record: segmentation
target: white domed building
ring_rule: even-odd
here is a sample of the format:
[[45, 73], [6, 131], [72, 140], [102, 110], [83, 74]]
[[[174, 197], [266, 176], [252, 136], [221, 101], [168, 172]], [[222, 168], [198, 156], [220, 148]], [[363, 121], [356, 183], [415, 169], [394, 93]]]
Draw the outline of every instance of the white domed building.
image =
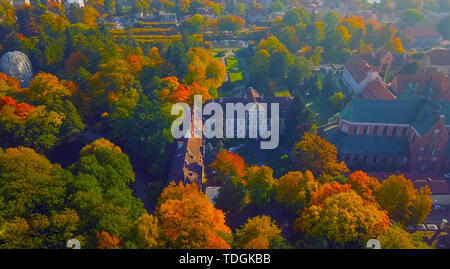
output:
[[31, 63], [27, 55], [22, 52], [18, 51], [11, 51], [13, 52], [8, 52], [3, 55], [0, 59], [0, 71], [6, 74], [19, 80], [22, 87], [28, 87], [30, 82], [33, 78], [33, 71]]

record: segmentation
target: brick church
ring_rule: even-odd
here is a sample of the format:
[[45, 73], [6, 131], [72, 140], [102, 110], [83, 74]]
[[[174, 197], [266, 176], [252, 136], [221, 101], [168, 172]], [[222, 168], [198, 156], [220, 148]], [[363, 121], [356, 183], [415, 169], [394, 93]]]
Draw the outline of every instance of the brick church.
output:
[[390, 170], [415, 171], [431, 173], [446, 172], [450, 171], [450, 146], [449, 142], [450, 124], [450, 101], [437, 101], [433, 96], [433, 88], [431, 79], [427, 86], [420, 91], [415, 87], [410, 87], [394, 100], [366, 99], [353, 99], [341, 113], [336, 124], [326, 126], [318, 130], [319, 134], [337, 147], [340, 160], [345, 161], [350, 168], [383, 171]]

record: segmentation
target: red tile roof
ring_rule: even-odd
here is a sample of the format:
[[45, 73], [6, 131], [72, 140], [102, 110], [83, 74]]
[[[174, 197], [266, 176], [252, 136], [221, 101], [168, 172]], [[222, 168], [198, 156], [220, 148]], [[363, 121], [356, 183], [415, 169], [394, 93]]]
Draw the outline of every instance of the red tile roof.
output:
[[450, 182], [448, 181], [440, 175], [434, 175], [423, 174], [416, 172], [401, 172], [397, 171], [395, 172], [368, 172], [369, 175], [377, 178], [380, 182], [386, 179], [391, 175], [395, 174], [397, 175], [404, 174], [405, 178], [411, 180], [416, 188], [419, 189], [425, 186], [427, 186], [431, 189], [432, 195], [450, 195]]
[[253, 88], [250, 87], [243, 95], [244, 98], [252, 99], [256, 99], [261, 97], [260, 96], [258, 92]]
[[418, 84], [420, 90], [427, 86], [428, 81], [431, 79], [433, 80], [433, 96], [436, 100], [445, 101], [450, 101], [450, 76], [443, 74], [428, 74], [424, 75], [397, 75], [391, 83], [392, 88], [398, 96], [409, 84]]
[[381, 78], [377, 78], [368, 84], [368, 85], [363, 91], [363, 96], [368, 99], [377, 99], [388, 100], [392, 100], [396, 99], [396, 97], [389, 89], [387, 85]]
[[405, 36], [409, 37], [418, 38], [422, 38], [437, 37], [441, 36], [439, 32], [437, 31], [435, 27], [429, 26], [417, 26], [413, 27], [410, 27], [404, 30], [403, 33]]
[[429, 56], [430, 61], [430, 65], [450, 65], [450, 49], [446, 49], [440, 48], [439, 49], [435, 49], [427, 53], [428, 58]]
[[351, 75], [356, 82], [359, 83], [364, 80], [367, 76], [369, 71], [373, 69], [368, 63], [359, 56], [353, 56], [349, 58], [345, 64], [345, 67]]

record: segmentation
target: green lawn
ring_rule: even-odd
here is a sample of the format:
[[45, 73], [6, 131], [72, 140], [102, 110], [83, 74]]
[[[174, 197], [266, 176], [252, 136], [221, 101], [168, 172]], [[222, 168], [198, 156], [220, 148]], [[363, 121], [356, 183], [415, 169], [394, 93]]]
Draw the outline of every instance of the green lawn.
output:
[[239, 68], [238, 60], [234, 56], [230, 56], [225, 59], [227, 67], [227, 70], [233, 69], [235, 68]]
[[276, 91], [274, 94], [275, 97], [291, 97], [291, 95], [289, 91], [287, 90], [285, 91]]
[[233, 83], [237, 81], [242, 81], [243, 79], [242, 72], [240, 72], [234, 73], [230, 72], [230, 81]]
[[223, 53], [223, 54], [225, 53], [225, 49], [213, 49], [213, 57], [217, 58], [221, 58], [221, 55], [220, 57], [219, 53]]
[[237, 58], [233, 56], [230, 56], [225, 59], [227, 72], [229, 73], [230, 77], [230, 82], [233, 83], [238, 81], [242, 81], [243, 79], [242, 73], [240, 69], [238, 60]]
[[331, 118], [334, 114], [328, 103], [328, 102], [323, 96], [319, 95], [312, 97], [305, 97], [304, 100], [307, 105], [307, 106], [311, 106], [314, 112], [318, 113], [318, 126], [323, 125], [328, 123], [329, 118]]

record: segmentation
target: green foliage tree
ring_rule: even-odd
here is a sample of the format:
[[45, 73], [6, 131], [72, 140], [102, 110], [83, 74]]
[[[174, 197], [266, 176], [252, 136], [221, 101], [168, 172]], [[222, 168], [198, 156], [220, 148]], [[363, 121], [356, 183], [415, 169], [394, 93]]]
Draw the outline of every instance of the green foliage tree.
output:
[[271, 201], [273, 197], [274, 193], [275, 182], [273, 176], [273, 171], [271, 167], [265, 166], [257, 167], [259, 166], [251, 166], [246, 169], [244, 177], [249, 194], [250, 201], [256, 204], [258, 207], [263, 208], [267, 206]]
[[248, 195], [245, 187], [241, 179], [232, 175], [228, 180], [226, 180], [222, 188], [220, 189], [219, 194], [215, 200], [215, 204], [217, 208], [221, 209], [228, 214], [233, 214], [237, 212], [240, 212], [249, 201]]
[[287, 119], [287, 131], [288, 129], [287, 136], [289, 144], [292, 145], [298, 141], [303, 137], [304, 132], [309, 132], [316, 123], [316, 115], [314, 111], [308, 106], [306, 106], [300, 93], [295, 93], [293, 102], [289, 108]]
[[283, 18], [282, 22], [286, 25], [292, 26], [301, 23], [305, 24], [309, 24], [311, 21], [311, 19], [309, 15], [306, 10], [302, 7], [297, 7], [299, 8], [292, 8], [287, 11]]
[[326, 36], [322, 43], [322, 47], [324, 48], [324, 54], [323, 56], [325, 61], [335, 63], [344, 63], [347, 59], [350, 54], [350, 50], [349, 48], [351, 36], [348, 31], [344, 26], [338, 26], [335, 30]]
[[299, 90], [304, 83], [306, 79], [310, 78], [311, 74], [309, 70], [309, 68], [307, 60], [303, 57], [295, 57], [294, 62], [293, 64], [289, 65], [286, 71], [287, 72], [286, 83], [287, 87], [291, 90], [289, 91], [295, 92]]
[[278, 49], [270, 56], [268, 73], [270, 78], [274, 80], [284, 80], [289, 66], [291, 62], [292, 61], [289, 53], [286, 48], [282, 47]]
[[270, 63], [270, 55], [268, 51], [263, 49], [258, 51], [257, 51], [251, 60], [249, 68], [249, 74], [253, 85], [258, 88], [266, 88], [267, 86], [268, 81], [267, 80]]
[[233, 33], [242, 31], [245, 25], [245, 20], [239, 17], [231, 15], [226, 15], [218, 18], [217, 21], [218, 28], [220, 32], [231, 32]]
[[437, 27], [437, 29], [444, 38], [444, 39], [449, 40], [450, 40], [450, 16], [446, 16], [448, 17], [443, 18], [439, 23]]
[[115, 103], [110, 114], [107, 119], [108, 127], [111, 138], [115, 141], [130, 153], [134, 162], [138, 164], [147, 166], [150, 173], [161, 178], [167, 178], [168, 165], [171, 155], [167, 153], [171, 151], [170, 147], [173, 139], [170, 133], [170, 126], [171, 122], [164, 107], [154, 98], [150, 99], [142, 93], [137, 93], [131, 97], [131, 99], [124, 98]]
[[44, 156], [38, 154], [30, 148], [19, 147], [17, 148], [10, 148], [0, 154], [0, 248], [64, 248], [67, 240], [79, 234], [80, 219], [77, 212], [72, 209], [67, 208], [68, 204], [66, 190], [73, 179], [71, 174], [63, 169], [59, 165], [50, 163]]
[[406, 11], [405, 11], [402, 16], [402, 22], [406, 24], [408, 26], [413, 26], [417, 24], [419, 22], [423, 20], [424, 20], [425, 16], [419, 9], [410, 9]]
[[134, 239], [130, 239], [131, 234], [136, 221], [145, 211], [142, 202], [133, 196], [132, 191], [129, 184], [134, 181], [134, 174], [133, 169], [126, 154], [122, 153], [120, 149], [105, 139], [97, 140], [91, 144], [84, 147], [81, 152], [82, 156], [78, 162], [70, 166], [69, 170], [73, 173], [75, 177], [71, 186], [73, 193], [71, 196], [71, 205], [80, 213], [82, 221], [85, 225], [87, 242], [86, 243], [88, 247], [95, 247], [96, 243], [94, 236], [94, 232], [106, 231], [112, 236], [116, 236], [122, 241], [124, 246], [134, 243]]
[[397, 0], [396, 3], [396, 8], [401, 10], [410, 9], [414, 9], [412, 8], [418, 9], [422, 9], [424, 4], [424, 0]]
[[345, 102], [346, 98], [344, 94], [341, 92], [337, 92], [329, 98], [330, 105], [335, 112], [343, 111], [342, 110], [345, 106]]
[[279, 0], [275, 1], [270, 5], [269, 10], [271, 12], [279, 12], [284, 11], [285, 7], [283, 3]]

